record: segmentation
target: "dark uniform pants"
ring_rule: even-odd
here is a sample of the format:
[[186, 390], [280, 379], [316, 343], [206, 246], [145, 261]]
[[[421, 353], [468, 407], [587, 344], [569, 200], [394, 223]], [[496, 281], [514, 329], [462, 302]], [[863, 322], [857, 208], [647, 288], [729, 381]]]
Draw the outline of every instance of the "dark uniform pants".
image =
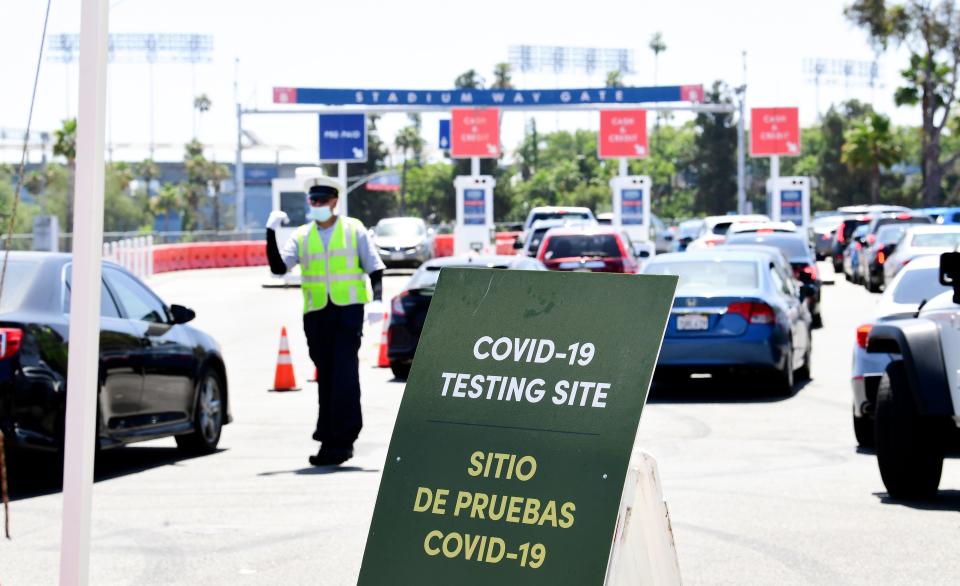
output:
[[362, 427], [360, 396], [358, 351], [360, 347], [364, 315], [363, 304], [339, 306], [329, 302], [324, 308], [304, 314], [304, 327], [310, 356], [316, 367], [318, 376], [319, 413], [315, 438], [329, 448], [351, 448]]

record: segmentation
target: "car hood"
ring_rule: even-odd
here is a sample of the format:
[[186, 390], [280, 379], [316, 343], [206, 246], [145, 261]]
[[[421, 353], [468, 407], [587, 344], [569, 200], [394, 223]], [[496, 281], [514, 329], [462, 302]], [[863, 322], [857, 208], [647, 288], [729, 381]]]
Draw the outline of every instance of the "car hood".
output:
[[375, 240], [376, 245], [380, 247], [391, 248], [399, 247], [401, 248], [418, 246], [425, 240], [425, 236], [398, 236], [396, 237], [377, 237]]

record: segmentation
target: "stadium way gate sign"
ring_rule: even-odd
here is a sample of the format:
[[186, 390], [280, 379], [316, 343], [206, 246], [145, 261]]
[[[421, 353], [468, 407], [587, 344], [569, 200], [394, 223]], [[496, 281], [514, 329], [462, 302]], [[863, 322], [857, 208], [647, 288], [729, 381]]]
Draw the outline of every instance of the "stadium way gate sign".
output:
[[676, 287], [676, 277], [514, 271], [448, 268], [442, 271], [393, 431], [358, 582], [361, 586], [428, 583], [447, 584], [601, 585], [604, 579], [630, 455]]

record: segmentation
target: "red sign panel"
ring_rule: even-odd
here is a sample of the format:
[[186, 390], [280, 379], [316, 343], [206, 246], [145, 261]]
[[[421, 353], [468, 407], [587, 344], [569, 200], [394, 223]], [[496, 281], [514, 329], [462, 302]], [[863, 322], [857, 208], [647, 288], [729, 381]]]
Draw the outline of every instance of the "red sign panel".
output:
[[601, 110], [600, 115], [600, 129], [598, 139], [598, 158], [642, 158], [648, 156], [646, 110]]
[[800, 136], [798, 108], [793, 108], [752, 108], [751, 113], [751, 156], [755, 157], [780, 155], [791, 156], [800, 156]]
[[703, 85], [684, 85], [680, 86], [681, 94], [681, 101], [688, 101], [694, 103], [702, 103], [704, 99]]
[[489, 158], [497, 158], [500, 154], [499, 129], [499, 113], [497, 109], [452, 109], [451, 114], [451, 140], [450, 153], [452, 158], [468, 158], [472, 157]]
[[273, 90], [273, 102], [281, 104], [292, 103], [297, 103], [297, 92], [296, 88], [274, 87]]

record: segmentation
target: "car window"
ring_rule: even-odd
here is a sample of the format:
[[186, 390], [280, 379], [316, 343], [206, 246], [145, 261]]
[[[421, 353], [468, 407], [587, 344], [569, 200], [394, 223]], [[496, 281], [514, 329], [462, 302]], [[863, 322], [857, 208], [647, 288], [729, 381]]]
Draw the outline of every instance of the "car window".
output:
[[773, 282], [774, 288], [786, 296], [792, 296], [792, 289], [785, 280], [779, 273], [774, 266], [771, 266], [769, 271]]
[[960, 212], [956, 213], [955, 212], [952, 216], [952, 221], [958, 223], [960, 223]]
[[162, 302], [154, 296], [151, 292], [129, 275], [118, 270], [107, 267], [104, 271], [104, 275], [109, 284], [110, 288], [114, 291], [126, 317], [130, 319], [155, 323], [163, 323], [167, 321], [165, 308]]
[[888, 244], [897, 243], [905, 230], [905, 227], [901, 225], [896, 225], [892, 226], [886, 226], [877, 231], [877, 240], [884, 244]]
[[925, 268], [923, 269], [915, 269], [904, 272], [892, 293], [892, 302], [904, 304], [918, 304], [925, 300], [929, 300], [942, 293], [953, 289], [948, 286], [941, 285], [938, 278], [939, 268]]
[[726, 234], [733, 223], [734, 222], [722, 222], [715, 224], [712, 230], [713, 234], [722, 235]]
[[534, 214], [529, 224], [530, 225], [539, 220], [560, 219], [570, 219], [572, 220], [577, 219], [588, 220], [591, 218], [589, 214], [585, 212], [572, 212], [566, 211], [562, 212], [556, 211], [558, 212], [538, 212]]
[[540, 228], [533, 231], [527, 246], [527, 251], [531, 254], [536, 254], [542, 241], [545, 234], [550, 228]]
[[[100, 313], [101, 317], [106, 317], [119, 318], [120, 314], [114, 298], [101, 278], [100, 305]], [[65, 289], [63, 313], [70, 313], [72, 277], [72, 264], [66, 267], [64, 278]]]
[[408, 236], [422, 236], [426, 234], [426, 230], [424, 224], [418, 221], [387, 221], [376, 224], [375, 231], [376, 236], [385, 237]]
[[622, 254], [615, 235], [610, 234], [584, 235], [559, 235], [553, 236], [548, 240], [544, 254], [545, 259], [576, 257], [618, 257]]
[[805, 239], [801, 237], [792, 237], [769, 235], [768, 236], [745, 233], [746, 234], [729, 237], [725, 244], [735, 246], [741, 244], [756, 244], [775, 247], [779, 249], [789, 258], [809, 256], [810, 252]]
[[758, 278], [757, 263], [748, 261], [723, 261], [651, 262], [643, 272], [650, 274], [675, 275], [679, 277], [678, 290], [678, 296], [683, 291], [697, 294], [739, 291], [758, 288]]
[[40, 264], [35, 262], [26, 262], [10, 260], [7, 265], [3, 291], [0, 297], [0, 311], [10, 311], [20, 306], [38, 271]]
[[926, 247], [949, 248], [956, 247], [960, 242], [960, 233], [927, 233], [915, 234], [911, 241], [911, 245], [917, 247]]

